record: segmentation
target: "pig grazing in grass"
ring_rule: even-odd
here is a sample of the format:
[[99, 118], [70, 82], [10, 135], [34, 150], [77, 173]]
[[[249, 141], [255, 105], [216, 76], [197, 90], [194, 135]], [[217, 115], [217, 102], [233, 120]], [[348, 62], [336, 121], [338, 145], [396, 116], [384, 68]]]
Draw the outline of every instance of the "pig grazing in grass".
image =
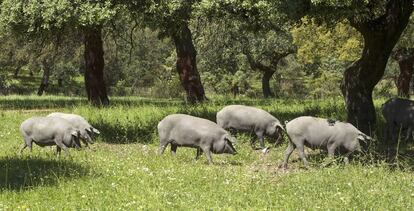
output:
[[85, 120], [82, 116], [75, 114], [71, 114], [56, 112], [49, 114], [48, 117], [59, 117], [68, 120], [74, 128], [80, 131], [80, 137], [83, 143], [88, 147], [88, 143], [93, 143], [93, 141], [92, 141], [96, 136], [100, 134], [99, 130], [98, 130], [90, 125], [87, 120]]
[[307, 116], [303, 116], [292, 120], [286, 124], [286, 130], [289, 137], [289, 145], [285, 153], [283, 167], [287, 169], [287, 164], [289, 157], [295, 148], [298, 149], [300, 158], [301, 158], [306, 166], [308, 165], [304, 151], [304, 145], [313, 148], [327, 149], [329, 156], [334, 156], [335, 151], [339, 146], [349, 152], [345, 155], [347, 156], [354, 151], [361, 151], [361, 149], [359, 141], [368, 141], [373, 139], [366, 135], [349, 123], [339, 122], [330, 122], [326, 119]]
[[168, 144], [170, 144], [172, 153], [175, 154], [178, 146], [197, 148], [196, 160], [200, 157], [201, 151], [205, 153], [209, 163], [212, 164], [211, 152], [218, 154], [226, 153], [235, 155], [237, 153], [233, 146], [235, 139], [228, 134], [229, 133], [213, 122], [205, 119], [183, 114], [173, 114], [169, 115], [159, 122], [158, 127], [158, 131], [160, 139], [160, 144], [159, 153], [162, 154]]
[[264, 136], [274, 137], [276, 140], [276, 145], [283, 137], [284, 129], [279, 120], [264, 110], [252, 107], [240, 105], [230, 105], [225, 107], [217, 113], [216, 117], [218, 125], [225, 129], [232, 129], [249, 132], [254, 132], [257, 136], [260, 142], [260, 147], [263, 148], [265, 147], [264, 140]]
[[68, 147], [74, 147], [79, 148], [80, 144], [79, 140], [80, 132], [73, 127], [70, 122], [62, 118], [56, 117], [33, 117], [26, 120], [22, 123], [20, 127], [20, 131], [24, 139], [24, 143], [20, 151], [20, 154], [27, 146], [32, 152], [32, 144], [33, 142], [39, 146], [43, 147], [57, 145], [57, 154], [59, 155], [62, 148], [68, 156]]
[[406, 142], [412, 137], [412, 133], [414, 128], [414, 101], [406, 99], [396, 98], [390, 99], [382, 105], [381, 110], [383, 116], [386, 121], [386, 124], [384, 134], [384, 139], [387, 140], [390, 134], [392, 143], [395, 143], [397, 140], [397, 136], [401, 129], [407, 129], [405, 140]]

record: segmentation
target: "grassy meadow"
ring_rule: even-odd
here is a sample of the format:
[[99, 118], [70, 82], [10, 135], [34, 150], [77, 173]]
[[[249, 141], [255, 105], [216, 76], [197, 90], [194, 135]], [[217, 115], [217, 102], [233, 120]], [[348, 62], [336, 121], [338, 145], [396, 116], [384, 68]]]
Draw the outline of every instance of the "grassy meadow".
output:
[[[102, 210], [173, 209], [188, 210], [223, 209], [238, 210], [285, 209], [306, 210], [321, 209], [354, 210], [358, 209], [389, 210], [414, 209], [414, 158], [411, 145], [403, 147], [396, 161], [390, 163], [381, 148], [383, 120], [379, 117], [377, 132], [373, 135], [376, 140], [371, 144], [367, 153], [352, 160], [347, 166], [339, 159], [330, 162], [326, 157], [326, 152], [306, 149], [311, 166], [306, 170], [295, 151], [291, 156], [288, 170], [277, 168], [281, 163], [287, 140], [281, 145], [271, 149], [270, 153], [265, 155], [251, 148], [249, 142], [251, 138], [248, 134], [238, 134], [237, 155], [213, 155], [214, 165], [208, 165], [205, 156], [195, 162], [195, 149], [178, 148], [176, 158], [169, 154], [169, 147], [162, 156], [155, 154], [158, 148], [157, 123], [165, 116], [172, 113], [185, 113], [213, 120], [217, 111], [227, 104], [242, 104], [256, 106], [267, 110], [283, 122], [302, 115], [311, 115], [342, 120], [346, 118], [342, 99], [311, 100], [268, 100], [215, 98], [204, 104], [196, 106], [187, 105], [178, 100], [139, 98], [111, 98], [112, 105], [107, 108], [91, 108], [84, 99], [54, 96], [8, 96], [0, 98], [0, 210], [69, 210], [92, 209]], [[22, 121], [33, 116], [42, 116], [55, 111], [72, 112], [82, 115], [93, 125], [101, 131], [101, 135], [91, 149], [70, 150], [70, 156], [55, 157], [54, 148], [33, 146], [33, 155], [27, 149], [21, 156], [17, 153], [23, 142], [19, 132], [19, 126]], [[377, 109], [384, 100], [375, 101]], [[271, 145], [267, 139], [266, 145]]]

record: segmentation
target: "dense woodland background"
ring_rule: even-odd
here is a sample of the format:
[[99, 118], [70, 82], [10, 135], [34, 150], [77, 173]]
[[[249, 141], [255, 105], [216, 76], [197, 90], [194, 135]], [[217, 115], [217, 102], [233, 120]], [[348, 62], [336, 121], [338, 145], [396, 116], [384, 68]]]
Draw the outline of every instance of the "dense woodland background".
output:
[[127, 96], [131, 95], [174, 98], [184, 98], [191, 103], [201, 102], [216, 95], [237, 96], [311, 99], [344, 96], [349, 121], [358, 125], [365, 131], [376, 121], [373, 96], [409, 96], [414, 60], [413, 39], [413, 2], [408, 0], [334, 1], [318, 1], [296, 0], [292, 1], [234, 0], [217, 1], [213, 0], [133, 1], [99, 0], [92, 1], [2, 0], [0, 11], [0, 93], [5, 94], [51, 94], [75, 96], [87, 96], [93, 105], [109, 105], [109, 96]]

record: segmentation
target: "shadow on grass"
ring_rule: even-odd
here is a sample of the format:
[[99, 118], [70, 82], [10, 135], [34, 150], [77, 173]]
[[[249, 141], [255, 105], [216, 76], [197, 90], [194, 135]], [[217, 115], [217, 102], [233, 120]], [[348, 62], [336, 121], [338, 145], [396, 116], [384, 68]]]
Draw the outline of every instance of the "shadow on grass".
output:
[[[35, 96], [4, 96], [0, 98], [0, 109], [14, 109], [18, 110], [23, 109], [36, 109], [69, 108], [79, 106], [88, 106], [90, 105], [86, 97], [72, 97], [50, 96], [39, 97]], [[126, 107], [149, 105], [157, 107], [173, 106], [177, 106], [184, 105], [186, 102], [175, 99], [132, 98], [115, 97], [110, 99], [110, 106], [128, 106]]]
[[6, 158], [8, 157], [0, 159], [0, 192], [5, 190], [22, 191], [33, 187], [54, 185], [63, 180], [70, 180], [79, 178], [87, 175], [89, 170], [85, 167], [71, 161], [65, 160], [50, 160], [35, 158]]
[[0, 109], [6, 110], [9, 109], [13, 110], [13, 109], [17, 110], [24, 109], [42, 109], [61, 108], [77, 106], [82, 105], [86, 105], [87, 103], [86, 99], [76, 98], [68, 98], [64, 99], [56, 98], [58, 99], [48, 98], [44, 98], [40, 97], [37, 99], [34, 97], [27, 98], [21, 97], [11, 97], [9, 98], [5, 97], [1, 97], [0, 100]]

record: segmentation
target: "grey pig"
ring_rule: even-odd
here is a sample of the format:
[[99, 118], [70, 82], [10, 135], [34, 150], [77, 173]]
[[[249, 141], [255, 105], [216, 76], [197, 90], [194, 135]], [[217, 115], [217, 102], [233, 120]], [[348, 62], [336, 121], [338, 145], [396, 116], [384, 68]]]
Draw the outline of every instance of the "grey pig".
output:
[[208, 120], [183, 114], [173, 114], [169, 115], [159, 122], [158, 126], [157, 126], [160, 139], [159, 155], [163, 153], [167, 145], [171, 144], [171, 152], [175, 155], [178, 146], [197, 148], [196, 158], [197, 160], [203, 151], [205, 153], [209, 164], [213, 163], [211, 156], [211, 152], [218, 154], [227, 153], [235, 155], [237, 153], [232, 143], [236, 140], [228, 134], [229, 133], [213, 122]]
[[407, 132], [405, 140], [406, 142], [412, 136], [412, 132], [414, 125], [414, 101], [406, 99], [396, 98], [391, 98], [386, 102], [382, 105], [381, 110], [383, 116], [386, 122], [386, 125], [384, 129], [384, 137], [387, 141], [388, 137], [390, 133], [392, 142], [396, 142], [397, 135], [400, 129], [407, 129]]
[[273, 116], [269, 113], [261, 109], [253, 107], [241, 105], [230, 105], [225, 107], [217, 113], [216, 117], [218, 125], [225, 129], [233, 129], [241, 131], [254, 132], [258, 138], [260, 142], [260, 147], [263, 148], [265, 147], [264, 140], [264, 136], [275, 137], [276, 141], [276, 145], [283, 137], [284, 129], [279, 120]]
[[80, 132], [73, 127], [70, 122], [62, 118], [56, 117], [33, 117], [26, 120], [22, 123], [20, 127], [20, 131], [24, 139], [24, 143], [20, 151], [20, 154], [27, 146], [32, 152], [32, 144], [33, 142], [42, 147], [46, 146], [50, 146], [57, 145], [56, 151], [59, 156], [62, 148], [68, 156], [68, 147], [74, 147], [79, 148], [80, 144], [79, 140]]
[[48, 117], [58, 117], [63, 118], [67, 120], [71, 123], [73, 127], [80, 131], [80, 137], [83, 143], [88, 147], [88, 143], [93, 143], [93, 141], [92, 141], [96, 136], [100, 134], [99, 130], [98, 130], [90, 125], [87, 120], [85, 120], [82, 116], [75, 114], [70, 114], [58, 112], [54, 112], [54, 113], [49, 114]]
[[301, 158], [306, 166], [308, 165], [304, 151], [304, 145], [313, 148], [328, 149], [328, 155], [333, 157], [336, 149], [342, 147], [349, 152], [345, 155], [347, 160], [348, 155], [355, 151], [361, 151], [361, 147], [359, 141], [365, 141], [372, 140], [372, 138], [366, 135], [353, 126], [352, 124], [338, 121], [332, 124], [326, 119], [308, 116], [303, 116], [294, 119], [286, 124], [286, 130], [289, 137], [289, 145], [285, 153], [283, 167], [287, 168], [288, 158], [296, 147], [298, 149], [300, 158]]

